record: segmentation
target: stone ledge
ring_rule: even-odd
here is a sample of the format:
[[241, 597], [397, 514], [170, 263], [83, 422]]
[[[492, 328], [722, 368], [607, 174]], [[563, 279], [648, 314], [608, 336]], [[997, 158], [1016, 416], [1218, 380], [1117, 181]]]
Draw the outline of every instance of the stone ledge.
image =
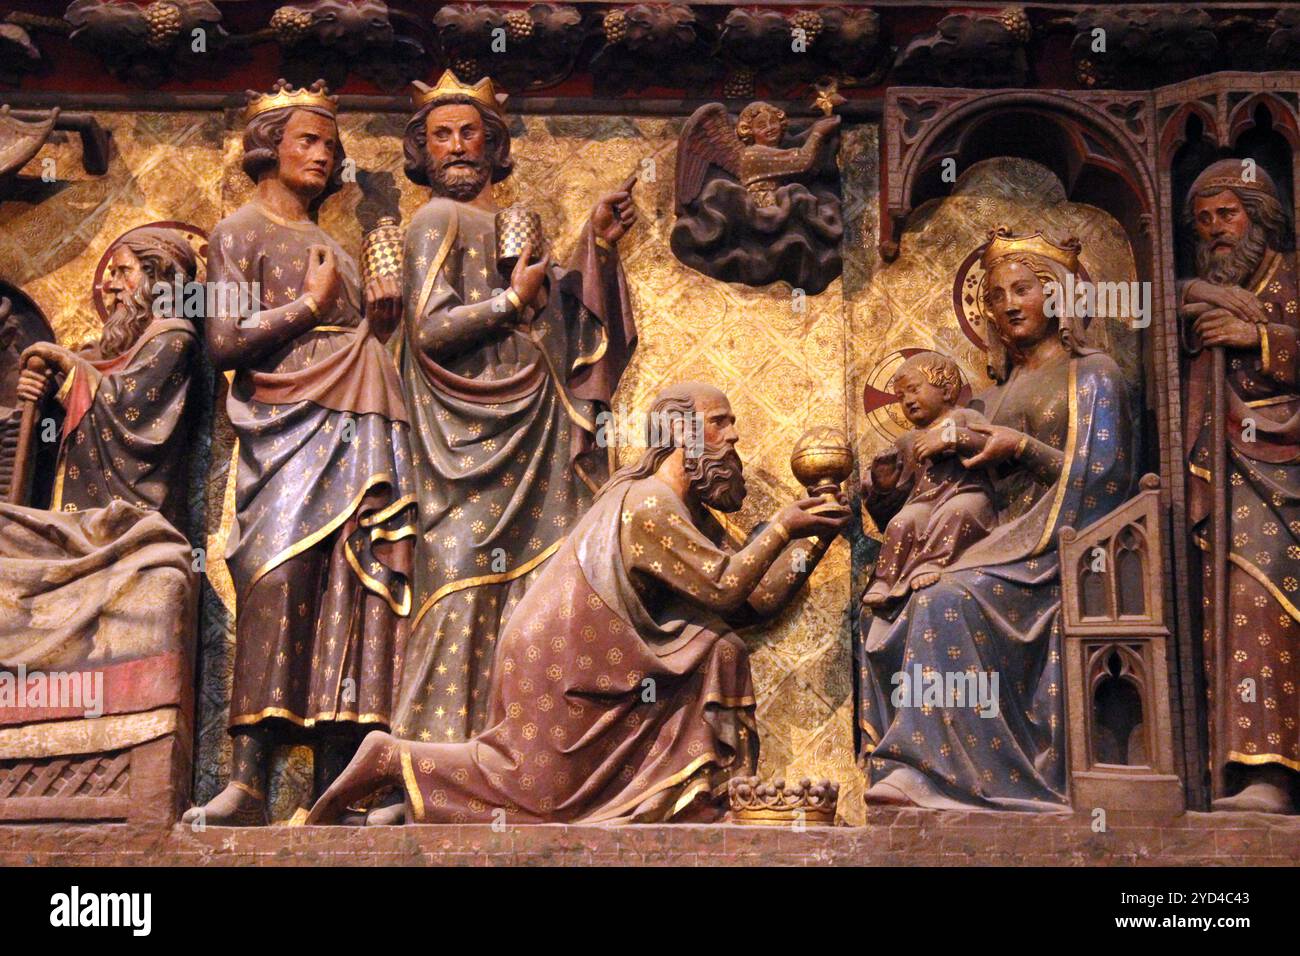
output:
[[354, 828], [328, 827], [209, 828], [200, 834], [180, 825], [168, 828], [48, 823], [0, 826], [0, 866], [47, 865], [141, 866], [416, 865], [803, 865], [940, 866], [989, 865], [1292, 866], [1300, 864], [1300, 816], [1280, 817], [1254, 813], [1187, 813], [1175, 817], [1131, 812], [1110, 814], [1106, 833], [1093, 832], [1089, 815], [943, 812], [872, 808], [862, 827], [810, 827], [804, 830], [733, 825], [653, 825], [612, 827], [557, 825], [512, 827], [499, 832], [486, 825]]

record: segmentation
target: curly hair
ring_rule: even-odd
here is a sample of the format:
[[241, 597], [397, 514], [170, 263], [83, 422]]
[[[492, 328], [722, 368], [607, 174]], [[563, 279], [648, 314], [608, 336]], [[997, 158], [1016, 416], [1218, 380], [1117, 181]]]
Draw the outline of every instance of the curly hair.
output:
[[436, 107], [458, 103], [473, 106], [477, 109], [483, 123], [492, 171], [491, 183], [497, 183], [508, 177], [514, 169], [511, 157], [511, 136], [507, 125], [499, 115], [484, 108], [469, 96], [453, 96], [423, 106], [407, 121], [403, 135], [404, 170], [408, 179], [420, 186], [430, 186], [428, 171], [429, 161], [426, 124], [428, 116]]
[[[255, 184], [267, 173], [278, 166], [278, 150], [291, 115], [296, 110], [304, 110], [335, 121], [335, 117], [326, 110], [304, 106], [296, 106], [272, 110], [259, 114], [249, 121], [245, 129], [242, 142], [243, 152], [241, 168]], [[344, 164], [347, 158], [341, 137], [336, 136], [333, 167], [325, 188], [312, 202], [311, 208], [316, 208], [326, 198], [342, 188]]]
[[779, 108], [763, 101], [756, 101], [746, 106], [739, 115], [736, 127], [736, 136], [746, 145], [752, 145], [755, 140], [751, 125], [754, 118], [765, 111], [775, 112], [778, 122], [784, 123], [786, 119], [786, 113]]
[[893, 392], [896, 381], [905, 373], [914, 370], [920, 372], [930, 384], [942, 390], [946, 401], [955, 402], [962, 388], [962, 378], [960, 370], [955, 361], [949, 357], [936, 352], [926, 351], [907, 357], [890, 379], [887, 387]]

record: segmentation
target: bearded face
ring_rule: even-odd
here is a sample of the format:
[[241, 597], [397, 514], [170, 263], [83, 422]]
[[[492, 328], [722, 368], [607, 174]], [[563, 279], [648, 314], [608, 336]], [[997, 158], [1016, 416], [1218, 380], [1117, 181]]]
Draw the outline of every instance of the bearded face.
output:
[[492, 171], [492, 160], [483, 119], [476, 107], [465, 104], [450, 104], [432, 109], [426, 120], [426, 172], [433, 192], [461, 202], [469, 202], [476, 198], [490, 182]]
[[460, 202], [470, 202], [480, 194], [490, 178], [491, 172], [490, 164], [484, 160], [448, 159], [439, 160], [431, 158], [428, 168], [428, 178], [435, 194], [442, 195]]
[[1193, 211], [1195, 230], [1195, 267], [1197, 276], [1213, 283], [1227, 285], [1242, 285], [1255, 273], [1269, 248], [1267, 231], [1249, 212], [1231, 189], [1219, 193], [1193, 199]]
[[693, 493], [706, 505], [724, 513], [736, 512], [741, 508], [746, 494], [746, 486], [743, 474], [743, 463], [732, 445], [726, 441], [711, 445], [707, 444], [699, 455], [686, 454], [683, 461], [683, 467]]
[[102, 358], [111, 358], [121, 354], [131, 347], [152, 319], [153, 282], [143, 264], [131, 250], [123, 246], [118, 248], [110, 258], [107, 279], [104, 284], [105, 303], [109, 313], [102, 330], [99, 349]]

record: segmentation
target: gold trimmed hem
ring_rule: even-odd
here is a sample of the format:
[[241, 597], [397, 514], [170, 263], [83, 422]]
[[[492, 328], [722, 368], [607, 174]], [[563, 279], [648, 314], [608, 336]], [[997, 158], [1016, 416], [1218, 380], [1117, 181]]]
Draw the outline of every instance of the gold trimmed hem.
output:
[[1267, 324], [1261, 324], [1259, 328], [1260, 345], [1261, 349], [1262, 370], [1270, 374], [1270, 348]]
[[63, 504], [63, 496], [66, 462], [65, 447], [61, 447], [58, 457], [55, 477], [51, 499], [50, 510], [54, 512], [62, 512]]
[[455, 592], [474, 587], [508, 582], [524, 575], [539, 565], [559, 549], [565, 539], [562, 537], [524, 563], [506, 572], [473, 577], [450, 582], [441, 586], [425, 600], [412, 623], [412, 628], [416, 627], [431, 607], [444, 597]]
[[[1254, 579], [1267, 590], [1270, 594], [1293, 619], [1300, 622], [1300, 610], [1272, 582], [1262, 570], [1245, 558], [1234, 552], [1229, 551], [1228, 556], [1229, 561], [1234, 564]], [[1197, 547], [1210, 555], [1211, 549], [1205, 538], [1198, 536], [1194, 539]]]
[[542, 357], [555, 386], [560, 400], [569, 418], [583, 430], [593, 434], [597, 431], [595, 424], [580, 413], [572, 403], [556, 368], [549, 354], [542, 343], [539, 341], [534, 343]]
[[1234, 762], [1252, 766], [1274, 763], [1280, 764], [1294, 771], [1300, 772], [1300, 760], [1294, 760], [1278, 754], [1269, 753], [1263, 754], [1244, 754], [1234, 751], [1229, 751], [1227, 758], [1228, 762]]
[[375, 713], [337, 712], [319, 712], [309, 717], [303, 717], [284, 708], [271, 707], [255, 713], [231, 716], [228, 725], [232, 727], [253, 724], [269, 718], [281, 718], [303, 728], [310, 728], [319, 723], [346, 722], [362, 724], [378, 724], [389, 725], [389, 715]]
[[[69, 436], [64, 433], [57, 458], [56, 471], [50, 503], [50, 510], [56, 512], [62, 511], [65, 476], [67, 440]], [[64, 405], [78, 373], [77, 365], [73, 367], [54, 396], [60, 405]]]
[[1213, 478], [1211, 471], [1202, 467], [1188, 462], [1188, 468], [1190, 473], [1208, 482], [1212, 482]]
[[[411, 607], [411, 588], [409, 584], [404, 588], [404, 595], [400, 601], [395, 600], [390, 591], [380, 582], [369, 575], [361, 568], [360, 563], [354, 554], [349, 542], [344, 541], [344, 548], [345, 557], [352, 570], [366, 588], [384, 599], [392, 611], [399, 617], [408, 617]], [[404, 536], [411, 536], [415, 533], [411, 529], [409, 534]]]
[[604, 324], [600, 322], [599, 327], [601, 335], [601, 340], [593, 352], [586, 355], [579, 355], [573, 362], [570, 369], [570, 374], [577, 372], [580, 368], [597, 363], [605, 355], [608, 345], [608, 334]]
[[[221, 498], [221, 513], [217, 526], [210, 535], [217, 554], [222, 555], [216, 576], [220, 579], [220, 586], [213, 585], [213, 589], [229, 612], [233, 620], [237, 612], [238, 599], [227, 556], [230, 534], [238, 519], [238, 500], [237, 496], [240, 447], [240, 439], [235, 435], [232, 442], [227, 474]], [[226, 372], [228, 388], [233, 382], [233, 372]], [[226, 509], [226, 502], [230, 502], [230, 510]], [[228, 593], [229, 603], [225, 600]]]
[[320, 528], [281, 551], [256, 570], [244, 590], [245, 594], [251, 590], [261, 578], [285, 562], [308, 550], [338, 529], [354, 512], [371, 489], [383, 483], [393, 483], [393, 476], [387, 472], [369, 477], [361, 489], [345, 509], [338, 513]]
[[417, 301], [415, 316], [409, 317], [413, 323], [423, 318], [427, 303], [440, 271], [458, 233], [459, 223], [457, 213], [453, 205], [450, 210], [450, 214], [445, 235], [431, 263]]
[[251, 797], [258, 800], [265, 800], [265, 794], [257, 789], [237, 780], [231, 780], [229, 785]]
[[415, 777], [408, 745], [400, 744], [400, 759], [403, 778], [410, 800], [415, 818], [417, 822], [423, 822], [425, 818], [425, 810], [422, 795]]
[[684, 809], [702, 792], [713, 792], [706, 779], [700, 779], [690, 785], [676, 802], [668, 817], [669, 821]]
[[402, 540], [408, 537], [414, 537], [417, 533], [416, 526], [408, 524], [391, 531], [381, 528], [375, 528], [370, 534], [372, 540], [380, 540], [393, 542]]
[[576, 459], [573, 462], [573, 466], [580, 479], [594, 495], [598, 492], [600, 486], [594, 482], [583, 467], [580, 461]]
[[408, 505], [416, 504], [418, 498], [413, 494], [403, 496], [373, 515], [366, 516], [359, 519], [359, 525], [363, 527], [370, 527], [381, 523], [399, 512]]
[[1068, 489], [1076, 452], [1078, 424], [1077, 377], [1077, 359], [1071, 359], [1069, 363], [1067, 384], [1068, 406], [1068, 419], [1066, 441], [1066, 452], [1059, 477], [1054, 500], [1039, 542], [1031, 552], [1031, 556], [1036, 556], [1044, 552], [1054, 536], [1055, 526]]
[[1265, 407], [1292, 402], [1300, 400], [1300, 395], [1292, 394], [1286, 394], [1269, 398], [1252, 400], [1244, 403], [1246, 407], [1255, 408]]
[[882, 736], [878, 730], [869, 722], [863, 718], [859, 718], [859, 722], [860, 728], [866, 732], [872, 741], [871, 749], [874, 750], [874, 745], [878, 743]]
[[65, 378], [63, 383], [55, 394], [55, 398], [60, 404], [64, 404], [70, 392], [79, 370], [77, 366], [74, 365]]
[[598, 814], [581, 818], [573, 822], [580, 824], [590, 824], [607, 822], [625, 812], [633, 809], [656, 794], [685, 780], [705, 764], [711, 762], [722, 764], [715, 753], [709, 752], [696, 758], [683, 769], [654, 784], [649, 785], [640, 795], [613, 808], [602, 811]]
[[1275, 251], [1270, 251], [1271, 258], [1268, 267], [1263, 276], [1255, 285], [1251, 291], [1257, 296], [1262, 295], [1268, 284], [1272, 279], [1282, 261], [1283, 255]]

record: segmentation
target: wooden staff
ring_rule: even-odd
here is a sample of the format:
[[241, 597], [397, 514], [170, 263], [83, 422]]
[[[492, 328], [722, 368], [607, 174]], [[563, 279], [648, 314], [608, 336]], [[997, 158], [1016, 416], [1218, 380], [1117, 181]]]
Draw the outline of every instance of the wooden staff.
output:
[[[33, 438], [41, 404], [40, 400], [24, 400], [23, 405], [8, 501], [12, 504], [24, 505], [28, 499], [34, 461], [33, 448]], [[37, 372], [45, 372], [46, 362], [38, 356], [33, 355], [25, 366]]]
[[1226, 796], [1227, 787], [1228, 675], [1227, 641], [1228, 633], [1228, 563], [1229, 545], [1227, 397], [1225, 350], [1221, 345], [1212, 349], [1212, 474], [1211, 549], [1212, 571], [1211, 587], [1214, 682], [1214, 734], [1212, 782], [1212, 793], [1215, 798]]

